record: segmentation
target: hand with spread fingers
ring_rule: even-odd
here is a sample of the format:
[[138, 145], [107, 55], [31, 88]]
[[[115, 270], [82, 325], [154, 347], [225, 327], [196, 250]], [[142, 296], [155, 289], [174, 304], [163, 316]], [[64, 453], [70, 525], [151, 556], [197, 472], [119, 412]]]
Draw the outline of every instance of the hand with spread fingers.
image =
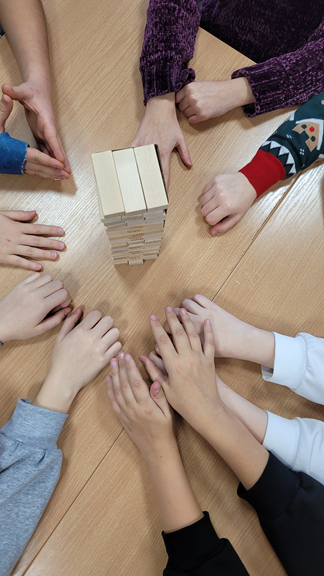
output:
[[47, 237], [50, 236], [60, 236], [64, 235], [64, 231], [61, 227], [36, 224], [30, 222], [36, 215], [36, 211], [0, 211], [0, 264], [20, 267], [30, 270], [39, 271], [43, 268], [42, 264], [32, 259], [56, 260], [59, 256], [57, 251], [61, 251], [65, 249], [65, 243], [60, 240], [54, 240]]
[[34, 337], [43, 334], [47, 331], [59, 325], [63, 320], [71, 311], [70, 303], [71, 298], [68, 292], [64, 287], [63, 282], [59, 280], [53, 280], [50, 275], [41, 275], [38, 273], [34, 273], [15, 286], [7, 295], [0, 300], [0, 341], [3, 343], [13, 340], [22, 340]]
[[154, 315], [150, 317], [150, 323], [167, 375], [155, 365], [152, 360], [144, 356], [139, 357], [150, 377], [159, 380], [171, 406], [194, 427], [198, 429], [206, 411], [215, 411], [220, 401], [217, 391], [214, 361], [215, 350], [211, 323], [209, 319], [204, 320], [204, 341], [203, 346], [199, 336], [185, 308], [180, 310], [180, 322], [171, 306], [167, 306], [166, 311], [166, 319], [172, 336], [172, 340]]

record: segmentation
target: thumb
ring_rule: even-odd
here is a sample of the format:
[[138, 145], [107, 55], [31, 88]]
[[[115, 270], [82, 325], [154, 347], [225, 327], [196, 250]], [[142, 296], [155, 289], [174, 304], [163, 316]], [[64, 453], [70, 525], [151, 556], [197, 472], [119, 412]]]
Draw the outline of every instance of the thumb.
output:
[[7, 95], [3, 94], [2, 98], [0, 102], [0, 131], [1, 133], [5, 131], [5, 124], [8, 118], [12, 111], [13, 106], [13, 102], [11, 98]]
[[170, 412], [170, 407], [164, 393], [163, 389], [161, 385], [158, 381], [155, 381], [151, 386], [150, 390], [150, 394], [153, 399], [158, 406], [164, 414], [168, 414], [169, 410]]
[[32, 92], [30, 88], [28, 88], [23, 84], [19, 86], [12, 87], [12, 86], [8, 84], [4, 84], [2, 87], [3, 94], [5, 94], [9, 96], [12, 100], [21, 101], [25, 100], [32, 95]]
[[33, 219], [36, 215], [36, 211], [19, 211], [10, 210], [6, 211], [1, 211], [0, 214], [1, 214], [12, 220], [20, 222], [25, 221], [29, 221]]
[[210, 228], [210, 234], [213, 235], [219, 232], [225, 232], [231, 228], [235, 224], [240, 220], [242, 219], [243, 215], [244, 214], [237, 214], [235, 215], [229, 216], [225, 218], [214, 226]]
[[181, 159], [186, 166], [191, 167], [192, 163], [188, 147], [183, 136], [183, 134], [176, 147], [180, 155]]
[[73, 313], [73, 314], [66, 319], [57, 337], [57, 341], [62, 341], [73, 329], [82, 316], [82, 310], [81, 308], [77, 308]]

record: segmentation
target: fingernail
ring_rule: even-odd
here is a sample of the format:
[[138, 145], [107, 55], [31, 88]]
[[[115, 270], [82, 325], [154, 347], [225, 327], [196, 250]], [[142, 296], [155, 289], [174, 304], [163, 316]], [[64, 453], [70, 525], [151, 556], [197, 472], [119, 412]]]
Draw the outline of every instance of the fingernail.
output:
[[64, 316], [67, 316], [71, 311], [71, 309], [68, 309], [64, 310]]
[[51, 251], [50, 256], [52, 259], [56, 259], [58, 256], [57, 252], [52, 252]]
[[106, 378], [106, 382], [111, 382], [112, 378], [111, 375], [108, 375]]
[[60, 227], [58, 229], [58, 235], [63, 235], [65, 233], [63, 229]]
[[62, 251], [65, 247], [65, 243], [63, 242], [59, 242], [59, 247]]
[[215, 231], [211, 231], [211, 235], [213, 235], [217, 234], [217, 230], [213, 230]]
[[158, 394], [160, 392], [161, 388], [160, 384], [159, 383], [155, 383], [151, 386], [153, 386], [153, 389], [154, 393]]
[[173, 310], [174, 309], [170, 306], [167, 306], [166, 309], [167, 312], [172, 312]]
[[128, 362], [131, 360], [131, 356], [128, 354], [126, 354], [125, 357], [125, 361]]
[[180, 314], [184, 316], [185, 315], [187, 314], [187, 310], [183, 308], [180, 309]]
[[118, 355], [118, 356], [120, 359], [124, 359], [125, 357], [125, 356], [124, 352], [120, 352]]
[[211, 323], [210, 319], [205, 319], [205, 324], [209, 326], [211, 325]]
[[73, 313], [74, 315], [78, 313], [79, 312], [79, 308], [77, 308]]
[[110, 362], [111, 367], [117, 367], [118, 365], [117, 359], [115, 358], [113, 358]]
[[40, 264], [36, 264], [34, 267], [35, 270], [41, 270], [42, 269], [42, 265]]
[[155, 315], [151, 315], [150, 318], [152, 320], [157, 320], [157, 317]]

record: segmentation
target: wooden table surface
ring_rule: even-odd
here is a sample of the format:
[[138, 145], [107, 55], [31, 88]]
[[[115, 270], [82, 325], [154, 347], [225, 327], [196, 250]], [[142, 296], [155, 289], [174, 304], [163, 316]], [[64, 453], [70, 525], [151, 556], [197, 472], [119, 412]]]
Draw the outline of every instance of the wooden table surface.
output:
[[[236, 171], [249, 161], [259, 146], [292, 111], [275, 112], [252, 120], [245, 117], [241, 109], [193, 128], [180, 113], [179, 118], [195, 166], [190, 170], [183, 166], [176, 152], [172, 155], [168, 213], [161, 253], [157, 260], [134, 267], [112, 265], [107, 237], [100, 220], [90, 153], [129, 146], [144, 113], [138, 61], [146, 18], [147, 0], [90, 3], [85, 0], [43, 0], [49, 29], [54, 91], [54, 104], [60, 134], [72, 168], [72, 177], [63, 183], [18, 176], [1, 176], [0, 209], [37, 209], [39, 222], [63, 226], [67, 248], [58, 261], [44, 264], [45, 272], [63, 280], [76, 305], [82, 305], [85, 312], [95, 308], [112, 315], [121, 332], [124, 349], [136, 356], [149, 351], [153, 344], [148, 322], [150, 312], [162, 318], [165, 304], [178, 305], [184, 298], [200, 292], [243, 319], [261, 327], [294, 335], [300, 330], [323, 335], [321, 318], [323, 274], [323, 165], [277, 186], [255, 203], [243, 220], [230, 231], [212, 238], [200, 213], [198, 199], [205, 184], [217, 173]], [[64, 454], [61, 478], [37, 529], [13, 574], [57, 576], [105, 576], [161, 576], [166, 560], [159, 520], [141, 457], [112, 412], [106, 394], [105, 371], [78, 395], [58, 443]], [[209, 510], [219, 536], [230, 538], [252, 576], [281, 576], [285, 573], [260, 528], [254, 511], [236, 496], [237, 479], [207, 444], [183, 422], [179, 424], [179, 439], [186, 470], [202, 507]], [[18, 397], [33, 399], [46, 375], [57, 329], [36, 339], [8, 344], [1, 352], [0, 427], [10, 418]], [[218, 360], [218, 373], [237, 391], [260, 406], [288, 417], [301, 416], [323, 418], [323, 409], [279, 387], [263, 382], [258, 366], [238, 361]], [[200, 29], [193, 63], [198, 79], [227, 80], [233, 70], [250, 63], [248, 59]], [[15, 85], [20, 83], [19, 73], [5, 37], [0, 40], [0, 78]], [[17, 105], [7, 128], [11, 135], [34, 144], [21, 108]], [[0, 298], [29, 273], [2, 266], [0, 280]]]

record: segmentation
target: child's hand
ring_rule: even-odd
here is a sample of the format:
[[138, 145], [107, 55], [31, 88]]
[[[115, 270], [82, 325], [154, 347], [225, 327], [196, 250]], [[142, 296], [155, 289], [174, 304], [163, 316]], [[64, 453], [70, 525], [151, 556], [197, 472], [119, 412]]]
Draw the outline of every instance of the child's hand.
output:
[[193, 82], [187, 85], [176, 94], [176, 102], [179, 106], [179, 108], [189, 120], [189, 123], [194, 124], [214, 117], [218, 117], [236, 108], [255, 101], [251, 88], [248, 82], [245, 78], [239, 78], [221, 82], [211, 81]]
[[61, 227], [35, 224], [28, 222], [35, 217], [36, 211], [0, 211], [0, 264], [15, 266], [31, 270], [42, 270], [42, 264], [25, 258], [41, 258], [45, 260], [56, 260], [58, 257], [56, 250], [64, 250], [65, 246], [64, 242], [47, 238], [47, 236], [62, 236], [65, 232]]
[[212, 225], [210, 232], [212, 235], [218, 232], [225, 232], [242, 219], [245, 214], [253, 203], [257, 196], [256, 191], [247, 178], [240, 172], [237, 173], [218, 175], [211, 180], [205, 187], [202, 192], [203, 196], [200, 200], [202, 207], [201, 211], [208, 224]]
[[207, 319], [204, 323], [204, 343], [202, 348], [200, 337], [195, 329], [187, 311], [182, 308], [180, 312], [181, 324], [172, 308], [166, 307], [166, 319], [172, 335], [173, 343], [155, 316], [150, 317], [151, 327], [168, 376], [163, 373], [151, 360], [145, 357], [140, 358], [150, 376], [159, 379], [168, 400], [172, 407], [178, 412], [192, 425], [197, 429], [200, 420], [204, 418], [204, 413], [211, 407], [213, 411], [220, 401], [217, 391], [214, 363], [214, 343], [211, 322]]
[[45, 408], [67, 413], [73, 400], [82, 387], [90, 382], [107, 366], [109, 362], [121, 349], [121, 343], [117, 341], [119, 337], [119, 330], [113, 327], [113, 319], [108, 316], [102, 318], [99, 310], [94, 310], [88, 313], [82, 321], [76, 326], [82, 315], [82, 311], [79, 307], [65, 322], [56, 339], [52, 355], [50, 371], [34, 403]]
[[170, 407], [158, 382], [154, 382], [149, 390], [140, 373], [132, 357], [127, 354], [120, 353], [118, 359], [114, 358], [110, 363], [112, 375], [107, 377], [108, 395], [113, 409], [131, 438], [138, 447], [145, 460], [157, 452], [161, 453], [165, 445], [166, 450], [170, 443], [174, 444], [175, 440], [172, 415]]
[[[0, 300], [0, 341], [3, 343], [12, 340], [22, 340], [40, 335], [53, 328], [59, 325], [71, 310], [68, 306], [71, 301], [71, 297], [60, 280], [52, 280], [51, 275], [44, 275], [42, 276], [38, 273], [34, 273], [15, 286], [5, 297]], [[46, 317], [57, 307], [61, 309], [50, 317]]]

